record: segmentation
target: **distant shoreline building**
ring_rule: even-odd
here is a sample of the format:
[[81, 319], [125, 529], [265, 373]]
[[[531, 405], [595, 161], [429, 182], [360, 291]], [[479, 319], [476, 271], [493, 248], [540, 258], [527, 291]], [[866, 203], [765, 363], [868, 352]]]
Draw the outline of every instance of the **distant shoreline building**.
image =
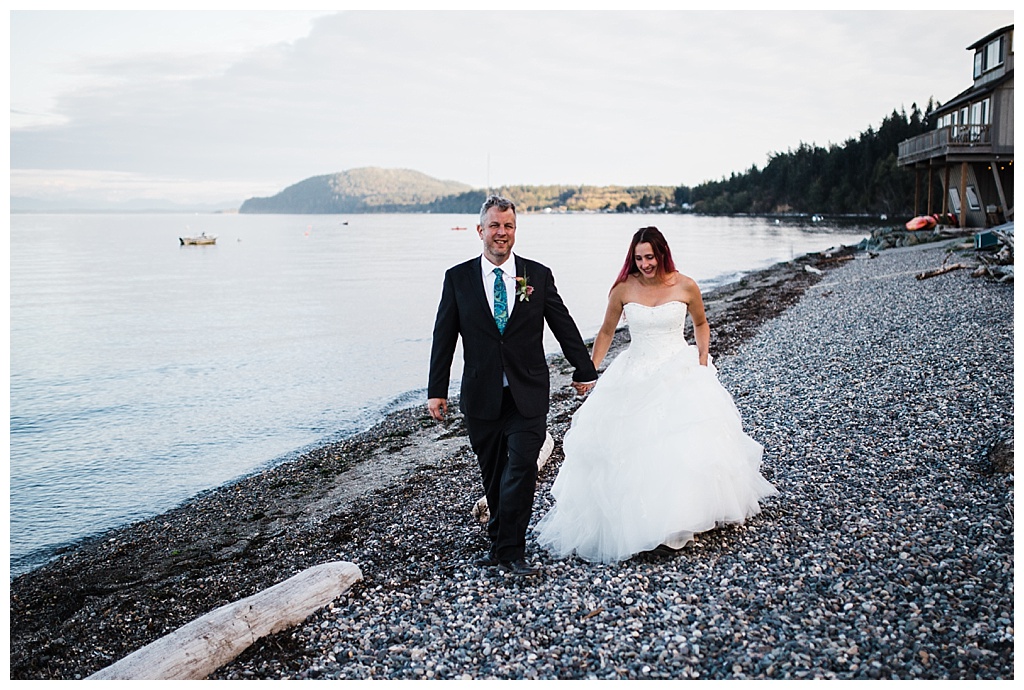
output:
[[[902, 142], [898, 145], [898, 165], [915, 171], [915, 214], [922, 214], [921, 201], [926, 215], [954, 213], [959, 227], [990, 227], [1013, 219], [1013, 138], [1014, 120], [1013, 97], [1013, 24], [994, 31], [966, 48], [974, 51], [973, 85], [932, 112], [929, 116], [936, 125], [934, 130]], [[920, 199], [923, 176], [927, 178], [926, 199]], [[941, 181], [941, 199], [935, 199], [936, 180]]]

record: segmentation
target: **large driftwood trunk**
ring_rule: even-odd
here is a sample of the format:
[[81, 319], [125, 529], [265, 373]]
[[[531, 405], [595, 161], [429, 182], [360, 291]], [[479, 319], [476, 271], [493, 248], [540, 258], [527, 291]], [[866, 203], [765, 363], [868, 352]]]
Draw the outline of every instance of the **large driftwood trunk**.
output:
[[967, 268], [967, 265], [962, 263], [955, 264], [945, 265], [939, 268], [926, 271], [916, 274], [916, 279], [921, 280], [937, 276], [955, 270]]
[[88, 677], [88, 679], [202, 679], [236, 657], [258, 639], [296, 625], [346, 591], [357, 581], [362, 579], [362, 572], [355, 564], [347, 562], [331, 562], [309, 568], [286, 580], [254, 595], [219, 608], [136, 651], [117, 662]]

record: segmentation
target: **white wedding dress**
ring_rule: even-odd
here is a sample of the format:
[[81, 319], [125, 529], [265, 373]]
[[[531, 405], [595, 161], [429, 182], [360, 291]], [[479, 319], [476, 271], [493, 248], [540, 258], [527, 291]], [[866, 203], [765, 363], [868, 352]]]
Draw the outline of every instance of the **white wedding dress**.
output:
[[557, 505], [537, 523], [538, 543], [561, 558], [573, 553], [592, 562], [616, 562], [664, 544], [678, 549], [691, 540], [694, 534], [714, 528], [717, 524], [741, 522], [760, 511], [759, 500], [778, 492], [759, 472], [763, 447], [744, 433], [741, 419], [731, 395], [720, 385], [714, 365], [699, 366], [697, 347], [686, 342], [683, 336], [687, 304], [675, 301], [652, 307], [627, 302], [624, 309], [632, 344], [609, 365], [586, 400], [576, 412], [563, 441], [565, 458], [551, 490]]

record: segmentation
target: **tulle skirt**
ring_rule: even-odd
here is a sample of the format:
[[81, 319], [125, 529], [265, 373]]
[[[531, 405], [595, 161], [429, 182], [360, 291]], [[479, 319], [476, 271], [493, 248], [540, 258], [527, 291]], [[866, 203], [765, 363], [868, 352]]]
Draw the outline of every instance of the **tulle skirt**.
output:
[[677, 351], [652, 353], [631, 347], [611, 363], [576, 414], [562, 444], [566, 456], [551, 490], [556, 504], [537, 524], [538, 542], [558, 557], [576, 555], [593, 562], [616, 562], [663, 544], [679, 549], [697, 534], [721, 524], [741, 522], [760, 511], [759, 500], [778, 492], [760, 473], [763, 447], [744, 433], [741, 418], [731, 396], [719, 382], [714, 364], [699, 366], [696, 348], [681, 339]]

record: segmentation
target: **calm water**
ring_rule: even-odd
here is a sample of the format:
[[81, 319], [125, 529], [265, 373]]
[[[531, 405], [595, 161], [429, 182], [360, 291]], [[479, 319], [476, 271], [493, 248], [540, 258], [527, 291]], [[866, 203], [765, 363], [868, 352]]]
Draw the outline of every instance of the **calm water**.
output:
[[[303, 449], [368, 427], [389, 409], [423, 403], [433, 320], [445, 268], [481, 252], [473, 216], [427, 215], [305, 216], [173, 215], [17, 215], [11, 215], [10, 266], [10, 539], [12, 576], [42, 564], [61, 545], [169, 509], [198, 492], [291, 457]], [[552, 266], [561, 293], [586, 338], [593, 337], [602, 319], [607, 291], [624, 258], [631, 234], [642, 225], [659, 225], [670, 241], [680, 270], [694, 277], [705, 290], [750, 271], [811, 251], [859, 241], [867, 230], [834, 230], [743, 219], [621, 215], [525, 215], [520, 218], [516, 252]], [[218, 236], [216, 246], [179, 246], [178, 236], [202, 232]]]

